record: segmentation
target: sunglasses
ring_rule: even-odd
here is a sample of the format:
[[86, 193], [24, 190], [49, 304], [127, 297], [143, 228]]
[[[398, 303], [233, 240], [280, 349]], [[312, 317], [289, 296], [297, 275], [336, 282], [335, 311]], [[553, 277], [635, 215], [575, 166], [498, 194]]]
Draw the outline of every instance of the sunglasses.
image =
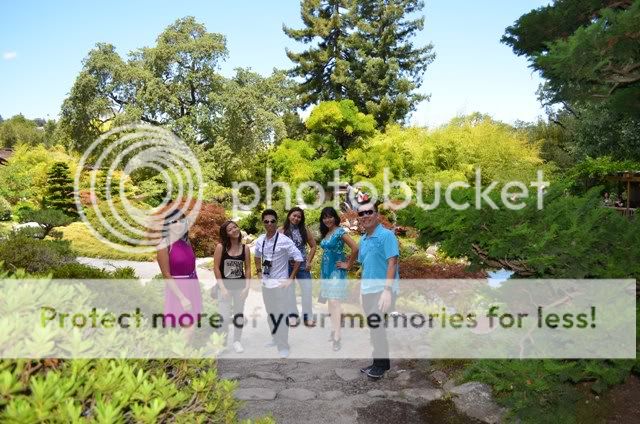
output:
[[276, 223], [276, 220], [263, 220], [263, 223], [266, 224], [272, 224]]
[[358, 214], [359, 217], [370, 216], [374, 214], [376, 212], [373, 210], [366, 210], [362, 211], [359, 211]]

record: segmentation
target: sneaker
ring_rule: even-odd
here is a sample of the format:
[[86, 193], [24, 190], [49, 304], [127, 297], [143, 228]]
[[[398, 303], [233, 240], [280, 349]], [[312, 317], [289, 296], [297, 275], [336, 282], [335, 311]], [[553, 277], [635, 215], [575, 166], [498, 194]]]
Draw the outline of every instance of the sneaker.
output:
[[366, 373], [369, 377], [376, 380], [381, 379], [386, 371], [386, 370], [380, 367], [374, 366], [372, 366]]
[[333, 340], [333, 351], [339, 351], [341, 348], [341, 339], [337, 339], [339, 340]]
[[278, 351], [280, 358], [287, 358], [289, 355], [289, 349], [285, 349], [287, 348]]
[[369, 372], [368, 371], [375, 365], [371, 364], [373, 365], [370, 365], [366, 367], [360, 369], [360, 372], [365, 373], [365, 374]]
[[232, 345], [235, 352], [238, 353], [243, 353], [244, 351], [244, 349], [242, 345], [239, 341], [235, 341]]
[[272, 340], [270, 341], [269, 342], [265, 344], [265, 347], [269, 348], [270, 347], [275, 347], [277, 345], [274, 339], [270, 339]]

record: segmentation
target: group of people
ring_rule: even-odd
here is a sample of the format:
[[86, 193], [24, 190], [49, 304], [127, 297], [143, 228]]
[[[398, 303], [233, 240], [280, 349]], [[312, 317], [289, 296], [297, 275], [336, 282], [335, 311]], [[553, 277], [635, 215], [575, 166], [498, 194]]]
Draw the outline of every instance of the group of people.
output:
[[[349, 295], [347, 273], [357, 260], [362, 267], [361, 288], [362, 305], [369, 325], [373, 350], [373, 364], [360, 370], [375, 379], [381, 378], [390, 367], [386, 330], [383, 324], [385, 314], [393, 308], [398, 292], [398, 266], [399, 246], [395, 234], [380, 224], [376, 204], [369, 202], [357, 205], [359, 221], [364, 231], [358, 245], [340, 225], [340, 218], [333, 207], [325, 207], [320, 213], [321, 252], [320, 277], [321, 283], [319, 302], [327, 302], [331, 320], [330, 340], [334, 351], [341, 350], [342, 303]], [[272, 339], [268, 345], [277, 348], [280, 358], [289, 357], [289, 328], [300, 325], [300, 318], [306, 327], [316, 326], [313, 304], [311, 265], [317, 250], [316, 238], [306, 225], [304, 210], [295, 206], [288, 213], [283, 225], [279, 228], [277, 211], [265, 209], [261, 215], [264, 232], [256, 241], [253, 255], [255, 269], [261, 281], [262, 295]], [[251, 258], [252, 254], [248, 246], [242, 243], [242, 234], [237, 224], [228, 220], [220, 228], [220, 241], [214, 252], [214, 271], [217, 281], [213, 294], [218, 300], [219, 312], [224, 319], [222, 331], [228, 334], [230, 321], [234, 323], [232, 348], [239, 354], [244, 350], [241, 341], [244, 318], [244, 305], [249, 292], [252, 275]], [[165, 314], [198, 314], [202, 308], [200, 288], [195, 271], [195, 257], [188, 240], [188, 226], [184, 218], [175, 213], [165, 217], [165, 232], [169, 242], [166, 247], [158, 250], [158, 263], [166, 281], [165, 296]], [[300, 287], [301, 311], [299, 315], [296, 299], [296, 283]], [[345, 252], [345, 244], [350, 250], [349, 256]]]

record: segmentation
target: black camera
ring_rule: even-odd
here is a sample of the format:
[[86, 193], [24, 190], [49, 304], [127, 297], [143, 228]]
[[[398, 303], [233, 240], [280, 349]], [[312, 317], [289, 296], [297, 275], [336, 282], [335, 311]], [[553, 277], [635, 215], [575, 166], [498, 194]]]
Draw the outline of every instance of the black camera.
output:
[[262, 274], [267, 276], [270, 275], [270, 271], [272, 264], [273, 263], [269, 260], [264, 259], [262, 263]]

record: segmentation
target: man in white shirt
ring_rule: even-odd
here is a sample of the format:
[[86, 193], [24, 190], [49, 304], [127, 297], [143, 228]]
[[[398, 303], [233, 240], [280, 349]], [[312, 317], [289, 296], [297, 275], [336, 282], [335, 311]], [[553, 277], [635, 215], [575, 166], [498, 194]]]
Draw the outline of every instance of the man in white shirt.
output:
[[[262, 293], [269, 326], [280, 357], [285, 358], [289, 356], [288, 333], [287, 287], [292, 284], [300, 266], [304, 259], [291, 239], [277, 231], [277, 213], [271, 209], [265, 209], [261, 216], [267, 234], [262, 234], [256, 241], [254, 258], [256, 269], [262, 280]], [[290, 275], [288, 271], [290, 259], [295, 262]]]

